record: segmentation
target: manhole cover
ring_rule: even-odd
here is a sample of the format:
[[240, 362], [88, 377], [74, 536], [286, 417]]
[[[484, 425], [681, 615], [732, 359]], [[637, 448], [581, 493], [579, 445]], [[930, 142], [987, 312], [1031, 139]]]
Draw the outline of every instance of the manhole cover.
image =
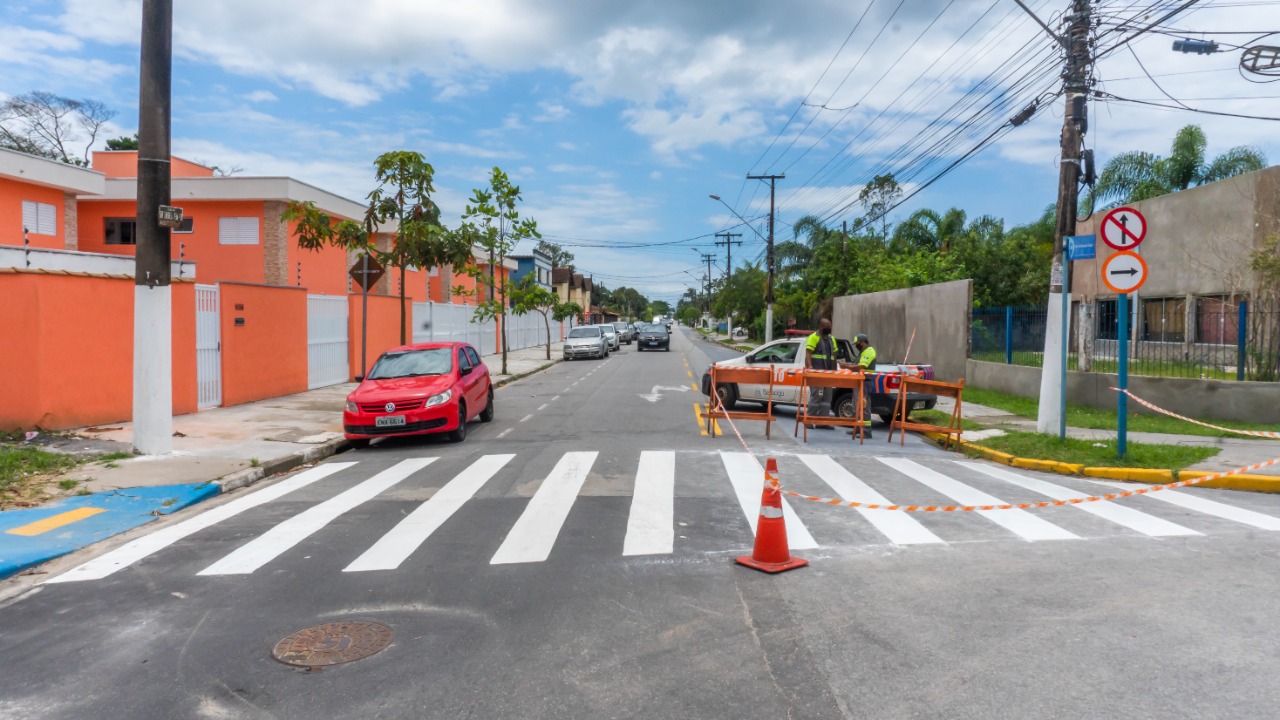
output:
[[272, 652], [274, 658], [284, 664], [315, 669], [362, 659], [378, 653], [390, 645], [393, 635], [389, 627], [380, 623], [364, 621], [347, 621], [328, 623], [300, 630], [280, 640], [275, 646]]

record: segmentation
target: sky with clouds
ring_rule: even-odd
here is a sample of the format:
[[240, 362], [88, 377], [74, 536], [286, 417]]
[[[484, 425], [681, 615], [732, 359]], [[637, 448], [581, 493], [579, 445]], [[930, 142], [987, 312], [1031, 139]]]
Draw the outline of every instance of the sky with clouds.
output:
[[[786, 173], [777, 186], [778, 237], [789, 238], [794, 221], [810, 212], [835, 225], [859, 216], [852, 202], [862, 184], [879, 172], [895, 171], [910, 191], [920, 187], [1038, 96], [1045, 102], [1029, 123], [1000, 132], [998, 140], [897, 209], [896, 218], [922, 207], [963, 207], [972, 217], [992, 213], [1012, 224], [1034, 220], [1055, 197], [1062, 100], [1052, 98], [1059, 67], [1052, 41], [1010, 0], [796, 0], [636, 0], [624, 4], [591, 0], [216, 0], [175, 0], [173, 145], [176, 155], [257, 175], [288, 175], [358, 200], [372, 188], [371, 159], [390, 149], [422, 151], [437, 169], [437, 200], [452, 221], [492, 166], [502, 166], [524, 190], [524, 211], [547, 237], [575, 253], [578, 267], [610, 287], [628, 285], [673, 301], [706, 270], [697, 253], [715, 251], [710, 234], [730, 228], [744, 234], [734, 265], [762, 256], [769, 187], [744, 175]], [[102, 101], [117, 111], [112, 136], [136, 130], [141, 0], [7, 0], [0, 24], [0, 95], [39, 90]], [[1248, 115], [1280, 116], [1280, 84], [1251, 84], [1237, 71], [1238, 49], [1205, 56], [1174, 53], [1171, 35], [1147, 33], [1124, 45], [1121, 23], [1157, 20], [1175, 3], [1101, 2], [1100, 46], [1112, 49], [1097, 67], [1098, 88], [1121, 97], [1170, 104], [1165, 92], [1195, 107]], [[1092, 103], [1088, 143], [1100, 160], [1133, 149], [1164, 153], [1179, 126], [1198, 122], [1208, 134], [1211, 154], [1249, 143], [1280, 163], [1280, 135], [1275, 122], [1208, 115], [1112, 101]], [[1164, 25], [1189, 38], [1205, 31], [1280, 31], [1280, 5], [1272, 0], [1202, 0], [1194, 9]], [[1053, 27], [1069, 4], [1064, 0], [1032, 0], [1027, 3]], [[1223, 44], [1252, 42], [1250, 35], [1221, 35]]]

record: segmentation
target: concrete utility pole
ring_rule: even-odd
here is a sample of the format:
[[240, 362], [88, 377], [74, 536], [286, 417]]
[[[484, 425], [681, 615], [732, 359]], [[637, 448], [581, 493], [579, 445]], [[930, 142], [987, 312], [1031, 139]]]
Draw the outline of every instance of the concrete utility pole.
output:
[[711, 292], [711, 265], [715, 257], [714, 253], [700, 253], [702, 260], [707, 263], [706, 284], [707, 312], [711, 314], [711, 305], [712, 301]]
[[767, 267], [768, 277], [766, 295], [766, 304], [765, 343], [772, 342], [773, 324], [774, 282], [775, 267], [774, 263], [775, 211], [775, 200], [776, 180], [785, 179], [785, 174], [773, 175], [752, 175], [748, 174], [746, 179], [768, 180], [770, 184], [770, 208], [767, 245]]
[[1093, 57], [1090, 34], [1092, 19], [1091, 0], [1072, 0], [1071, 10], [1063, 20], [1068, 26], [1065, 36], [1057, 38], [1064, 48], [1065, 58], [1063, 73], [1065, 102], [1064, 121], [1061, 136], [1061, 157], [1056, 226], [1054, 234], [1053, 257], [1047, 313], [1046, 332], [1037, 423], [1037, 430], [1042, 433], [1063, 432], [1062, 400], [1065, 392], [1064, 337], [1069, 319], [1069, 282], [1064, 282], [1068, 261], [1064, 254], [1064, 236], [1075, 235], [1083, 139], [1087, 129], [1087, 94], [1091, 80]]
[[149, 456], [172, 452], [172, 313], [170, 265], [170, 229], [159, 224], [159, 207], [170, 203], [171, 181], [170, 154], [172, 19], [172, 0], [143, 0], [140, 69], [139, 138], [136, 221], [133, 384], [133, 444], [136, 451]]

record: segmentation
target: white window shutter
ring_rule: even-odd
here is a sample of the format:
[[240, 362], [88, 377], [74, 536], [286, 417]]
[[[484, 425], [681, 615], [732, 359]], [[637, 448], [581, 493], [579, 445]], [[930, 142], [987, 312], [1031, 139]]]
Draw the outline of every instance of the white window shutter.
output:
[[57, 235], [56, 222], [57, 214], [55, 205], [50, 204], [38, 203], [38, 219], [39, 233], [43, 235]]
[[38, 231], [38, 203], [30, 201], [22, 201], [22, 219], [23, 229], [35, 235]]
[[259, 217], [219, 217], [219, 243], [225, 245], [259, 245]]

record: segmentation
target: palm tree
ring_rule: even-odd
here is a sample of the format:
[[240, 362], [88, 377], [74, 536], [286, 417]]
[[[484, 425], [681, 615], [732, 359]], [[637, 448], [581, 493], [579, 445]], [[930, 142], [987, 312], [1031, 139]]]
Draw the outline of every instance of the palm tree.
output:
[[893, 249], [900, 252], [911, 251], [926, 251], [946, 254], [951, 247], [953, 241], [964, 233], [967, 217], [965, 211], [954, 207], [942, 214], [930, 209], [922, 209], [915, 212], [895, 228], [891, 245]]
[[1168, 158], [1143, 151], [1126, 152], [1115, 156], [1104, 166], [1092, 194], [1093, 200], [1104, 206], [1110, 203], [1132, 203], [1187, 189], [1193, 185], [1201, 185], [1265, 168], [1266, 158], [1258, 149], [1246, 146], [1233, 147], [1206, 164], [1207, 139], [1199, 125], [1187, 125], [1176, 133]]

